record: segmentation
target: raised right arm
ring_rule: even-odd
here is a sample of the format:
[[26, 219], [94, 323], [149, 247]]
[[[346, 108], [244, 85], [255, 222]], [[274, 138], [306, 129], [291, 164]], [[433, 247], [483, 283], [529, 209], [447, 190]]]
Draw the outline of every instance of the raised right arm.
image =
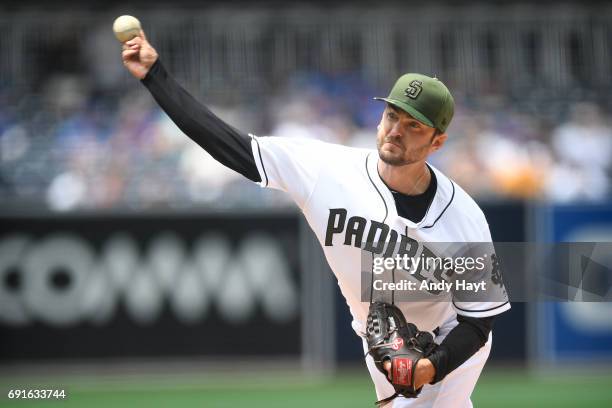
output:
[[123, 44], [122, 58], [127, 69], [145, 85], [159, 105], [179, 128], [213, 157], [222, 164], [255, 182], [261, 181], [253, 155], [250, 136], [234, 128], [220, 119], [207, 108], [193, 97], [170, 76], [165, 69], [156, 52], [146, 39], [143, 31], [141, 35], [130, 40]]

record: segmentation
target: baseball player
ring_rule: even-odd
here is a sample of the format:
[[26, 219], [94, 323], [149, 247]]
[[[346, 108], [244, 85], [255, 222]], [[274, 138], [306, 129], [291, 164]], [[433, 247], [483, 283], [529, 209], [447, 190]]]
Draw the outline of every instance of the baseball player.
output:
[[[434, 292], [430, 300], [395, 303], [363, 301], [360, 276], [363, 250], [376, 255], [426, 249], [420, 244], [434, 242], [490, 242], [491, 238], [487, 222], [480, 208], [464, 190], [426, 161], [428, 156], [444, 146], [454, 110], [454, 100], [442, 81], [419, 74], [407, 74], [399, 78], [387, 98], [380, 98], [385, 104], [376, 137], [376, 150], [359, 149], [299, 138], [263, 137], [243, 133], [222, 121], [196, 100], [169, 75], [142, 30], [140, 36], [124, 43], [122, 55], [124, 65], [150, 92], [156, 101], [182, 131], [221, 163], [266, 188], [279, 189], [289, 194], [301, 210], [318, 239], [349, 307], [354, 331], [364, 339], [366, 361], [380, 405], [387, 407], [471, 407], [470, 396], [489, 354], [492, 340], [491, 332], [495, 316], [511, 308], [505, 298], [488, 301], [438, 301]], [[393, 350], [404, 350], [407, 345], [421, 353], [417, 358], [404, 358], [409, 354], [392, 355]], [[375, 336], [385, 326], [397, 338], [378, 341]], [[432, 280], [424, 272], [412, 276], [423, 281]], [[431, 342], [423, 333], [431, 333]]]

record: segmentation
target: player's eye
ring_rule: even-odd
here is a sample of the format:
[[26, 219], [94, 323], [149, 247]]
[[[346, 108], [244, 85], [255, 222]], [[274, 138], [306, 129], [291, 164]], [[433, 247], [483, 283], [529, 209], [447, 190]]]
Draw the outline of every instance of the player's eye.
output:
[[421, 127], [419, 123], [415, 121], [411, 121], [413, 122], [410, 122], [410, 126], [413, 128], [417, 129]]

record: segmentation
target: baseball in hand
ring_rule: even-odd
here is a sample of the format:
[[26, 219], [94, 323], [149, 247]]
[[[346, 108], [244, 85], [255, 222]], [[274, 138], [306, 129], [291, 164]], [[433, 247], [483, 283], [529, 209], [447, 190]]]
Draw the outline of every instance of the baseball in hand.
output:
[[136, 18], [132, 16], [127, 15], [123, 15], [117, 18], [116, 18], [113, 24], [113, 30], [116, 37], [121, 43], [123, 43], [137, 36], [141, 30], [141, 26], [140, 21]]

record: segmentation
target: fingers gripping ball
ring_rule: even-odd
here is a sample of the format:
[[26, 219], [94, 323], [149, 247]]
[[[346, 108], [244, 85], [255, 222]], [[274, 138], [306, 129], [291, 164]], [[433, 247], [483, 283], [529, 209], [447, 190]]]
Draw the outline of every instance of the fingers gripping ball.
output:
[[136, 18], [132, 16], [127, 15], [123, 15], [114, 20], [113, 26], [113, 30], [116, 37], [121, 43], [123, 43], [135, 37], [140, 33], [141, 27], [140, 21]]
[[380, 401], [380, 403], [390, 400], [398, 395], [402, 395], [409, 398], [416, 398], [422, 389], [415, 386], [415, 369], [419, 360], [430, 355], [436, 347], [433, 337], [430, 333], [421, 331], [412, 323], [407, 322], [402, 312], [396, 306], [385, 303], [377, 302], [371, 304], [367, 320], [366, 337], [368, 348], [368, 352], [373, 358], [376, 366], [386, 377], [385, 362], [390, 363], [390, 381], [396, 392], [393, 396]]

